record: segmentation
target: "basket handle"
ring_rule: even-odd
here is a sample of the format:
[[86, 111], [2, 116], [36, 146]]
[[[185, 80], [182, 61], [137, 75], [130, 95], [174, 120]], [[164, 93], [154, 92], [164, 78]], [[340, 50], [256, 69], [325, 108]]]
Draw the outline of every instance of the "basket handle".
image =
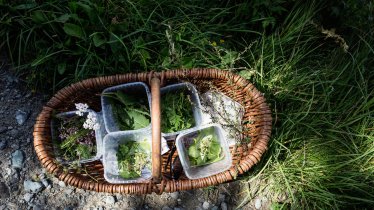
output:
[[156, 77], [153, 77], [150, 82], [151, 88], [152, 103], [151, 104], [151, 114], [152, 136], [152, 174], [153, 182], [159, 183], [160, 182], [161, 174], [161, 110], [160, 85], [160, 79]]

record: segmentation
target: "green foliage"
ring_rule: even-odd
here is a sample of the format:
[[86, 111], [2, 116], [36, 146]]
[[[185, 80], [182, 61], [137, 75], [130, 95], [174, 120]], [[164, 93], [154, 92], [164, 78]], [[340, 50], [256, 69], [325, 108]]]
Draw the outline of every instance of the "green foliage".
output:
[[223, 157], [222, 153], [222, 149], [218, 140], [217, 134], [215, 133], [213, 128], [209, 129], [207, 129], [199, 132], [197, 137], [193, 139], [193, 140], [192, 144], [188, 147], [188, 154], [191, 165], [192, 166], [200, 166], [210, 164], [218, 161], [222, 159]]
[[169, 92], [162, 96], [161, 103], [161, 128], [162, 132], [167, 133], [175, 132], [190, 128], [194, 125], [194, 121], [192, 109], [192, 103], [187, 94], [183, 92]]
[[147, 102], [144, 98], [140, 97], [136, 98], [132, 95], [126, 94], [119, 90], [119, 91], [107, 93], [104, 94], [105, 97], [108, 97], [112, 107], [113, 115], [116, 120], [117, 125], [119, 126], [120, 130], [134, 130], [146, 127], [150, 124], [150, 116], [148, 107]]
[[149, 142], [145, 140], [140, 142], [132, 141], [128, 141], [124, 144], [119, 145], [117, 156], [118, 161], [119, 173], [122, 178], [126, 179], [137, 178], [141, 176], [141, 171], [146, 167], [150, 168], [150, 147]]
[[57, 153], [62, 156], [65, 160], [69, 161], [73, 161], [83, 159], [88, 159], [96, 155], [96, 146], [92, 143], [95, 141], [94, 130], [84, 129], [83, 124], [85, 120], [83, 117], [78, 116], [74, 116], [67, 119], [54, 119], [60, 124], [56, 130], [58, 135], [53, 141], [57, 148], [58, 148]]

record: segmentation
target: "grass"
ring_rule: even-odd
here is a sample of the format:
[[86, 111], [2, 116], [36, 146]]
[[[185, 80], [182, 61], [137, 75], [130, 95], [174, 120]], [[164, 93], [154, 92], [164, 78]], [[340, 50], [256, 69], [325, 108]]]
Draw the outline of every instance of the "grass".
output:
[[[339, 12], [349, 11], [350, 20], [337, 22], [337, 31], [324, 29], [324, 13], [331, 10], [336, 11], [335, 5], [313, 2], [300, 4], [275, 1], [273, 6], [266, 5], [266, 1], [237, 2], [207, 1], [197, 1], [177, 2], [165, 0], [161, 1], [109, 1], [105, 3], [98, 1], [50, 1], [39, 4], [26, 4], [14, 3], [9, 6], [0, 5], [1, 12], [0, 49], [6, 51], [9, 59], [17, 72], [25, 77], [32, 88], [49, 87], [59, 88], [67, 84], [92, 76], [127, 72], [198, 67], [212, 67], [236, 72], [254, 83], [265, 95], [272, 109], [274, 122], [272, 136], [268, 151], [260, 164], [241, 179], [251, 186], [247, 193], [247, 201], [259, 195], [268, 197], [274, 209], [370, 209], [374, 204], [374, 96], [373, 79], [374, 49], [373, 30], [369, 24], [359, 29], [352, 25], [352, 21], [366, 18], [367, 7], [359, 13], [359, 17], [353, 16], [351, 11], [345, 7]], [[358, 6], [354, 2], [349, 1], [344, 5], [348, 5]], [[349, 46], [347, 51], [342, 40]]]

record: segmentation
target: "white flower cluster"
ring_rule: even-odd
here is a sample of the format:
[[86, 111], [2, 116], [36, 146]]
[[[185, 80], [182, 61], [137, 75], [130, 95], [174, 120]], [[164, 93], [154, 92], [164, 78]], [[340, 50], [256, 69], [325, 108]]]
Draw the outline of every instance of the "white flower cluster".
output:
[[87, 118], [83, 125], [84, 128], [86, 129], [90, 129], [95, 130], [100, 128], [100, 124], [98, 122], [97, 117], [95, 113], [88, 110], [89, 107], [88, 104], [82, 103], [76, 103], [75, 105], [77, 110], [75, 113], [79, 116], [83, 116], [84, 114], [84, 113], [88, 112]]
[[87, 105], [89, 104], [80, 103], [76, 103], [75, 105], [77, 110], [79, 111], [76, 111], [76, 114], [80, 116], [83, 116], [84, 113], [88, 111], [89, 110], [87, 110], [89, 106]]
[[86, 129], [90, 129], [95, 130], [100, 128], [100, 124], [97, 122], [97, 118], [95, 113], [91, 112], [89, 112], [87, 116], [87, 118], [83, 125], [84, 128]]

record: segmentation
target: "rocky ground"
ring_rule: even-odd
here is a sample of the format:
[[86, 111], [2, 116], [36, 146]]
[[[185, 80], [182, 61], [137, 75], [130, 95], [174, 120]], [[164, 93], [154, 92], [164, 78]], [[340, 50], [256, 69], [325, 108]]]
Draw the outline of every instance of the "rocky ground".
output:
[[[248, 187], [244, 182], [238, 181], [203, 189], [182, 192], [145, 195], [140, 196], [116, 194], [112, 195], [77, 189], [66, 185], [44, 171], [37, 158], [32, 143], [33, 139], [32, 135], [33, 125], [38, 114], [41, 110], [43, 104], [48, 100], [49, 96], [29, 91], [22, 80], [16, 77], [7, 69], [5, 65], [0, 63], [0, 169], [0, 210], [11, 209], [90, 209], [96, 210], [109, 209], [158, 209], [167, 210], [190, 209], [235, 209], [244, 199], [247, 194], [244, 189]], [[247, 203], [242, 209], [268, 209], [267, 199], [257, 198]]]

